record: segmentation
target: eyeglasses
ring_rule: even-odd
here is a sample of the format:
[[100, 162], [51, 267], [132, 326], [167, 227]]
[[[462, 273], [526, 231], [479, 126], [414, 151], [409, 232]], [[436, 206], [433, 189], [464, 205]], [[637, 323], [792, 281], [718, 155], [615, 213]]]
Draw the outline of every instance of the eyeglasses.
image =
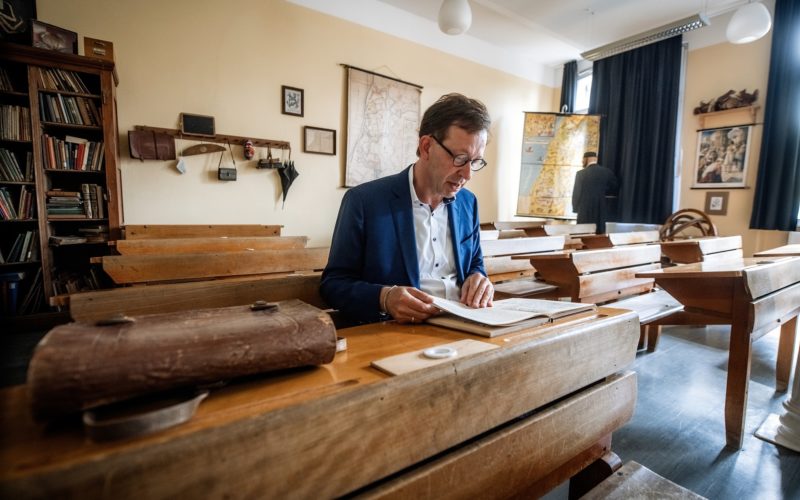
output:
[[462, 167], [469, 162], [471, 171], [475, 172], [480, 170], [488, 164], [483, 158], [470, 159], [468, 155], [464, 154], [456, 155], [452, 152], [437, 138], [433, 135], [431, 135], [435, 142], [445, 150], [453, 159], [453, 163], [455, 167]]

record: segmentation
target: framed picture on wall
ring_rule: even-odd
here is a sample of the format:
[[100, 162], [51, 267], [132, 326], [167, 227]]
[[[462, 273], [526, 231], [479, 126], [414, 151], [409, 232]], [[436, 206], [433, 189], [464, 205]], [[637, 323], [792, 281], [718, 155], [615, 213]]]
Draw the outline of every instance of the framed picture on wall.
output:
[[31, 20], [32, 44], [35, 47], [71, 54], [77, 54], [77, 44], [78, 36], [76, 32], [68, 30], [36, 20]]
[[696, 164], [694, 176], [693, 188], [744, 188], [746, 183], [752, 132], [752, 125], [741, 125], [728, 127], [699, 130], [698, 134]]
[[336, 155], [336, 131], [332, 129], [328, 129], [306, 126], [305, 125], [304, 130], [303, 151], [309, 153], [332, 155]]
[[729, 192], [707, 192], [706, 195], [704, 211], [709, 215], [726, 215], [727, 210]]
[[286, 86], [282, 86], [282, 113], [301, 117], [304, 116], [304, 93], [303, 89]]

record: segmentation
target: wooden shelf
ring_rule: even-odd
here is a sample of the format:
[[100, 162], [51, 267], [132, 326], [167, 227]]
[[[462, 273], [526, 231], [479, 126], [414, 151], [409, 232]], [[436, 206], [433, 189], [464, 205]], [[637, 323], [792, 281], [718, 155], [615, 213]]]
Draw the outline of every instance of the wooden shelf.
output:
[[750, 124], [755, 124], [757, 121], [757, 114], [760, 109], [760, 106], [745, 106], [741, 107], [718, 111], [703, 113], [697, 115], [701, 129], [705, 128], [705, 119], [708, 117], [714, 117], [745, 112], [749, 113], [750, 117]]
[[214, 136], [205, 137], [201, 136], [183, 134], [181, 130], [138, 125], [133, 128], [142, 131], [151, 131], [169, 135], [179, 139], [201, 142], [210, 142], [223, 144], [242, 145], [245, 141], [250, 140], [255, 147], [268, 147], [285, 150], [291, 150], [291, 144], [287, 141], [281, 141], [266, 139], [261, 139], [250, 137], [218, 134]]

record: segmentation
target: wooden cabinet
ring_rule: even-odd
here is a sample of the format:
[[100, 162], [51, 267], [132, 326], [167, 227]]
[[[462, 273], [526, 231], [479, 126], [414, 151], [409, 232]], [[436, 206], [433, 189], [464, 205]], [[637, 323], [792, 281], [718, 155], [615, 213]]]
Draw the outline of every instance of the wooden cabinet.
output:
[[[113, 62], [12, 44], [0, 44], [0, 100], [2, 124], [0, 145], [0, 198], [14, 206], [15, 213], [6, 211], [0, 222], [0, 247], [5, 263], [0, 264], [0, 290], [3, 300], [0, 315], [11, 316], [48, 311], [56, 296], [69, 292], [104, 287], [103, 276], [90, 266], [90, 257], [108, 254], [107, 240], [119, 238], [121, 217], [115, 90], [117, 82]], [[17, 163], [18, 175], [10, 163]]]

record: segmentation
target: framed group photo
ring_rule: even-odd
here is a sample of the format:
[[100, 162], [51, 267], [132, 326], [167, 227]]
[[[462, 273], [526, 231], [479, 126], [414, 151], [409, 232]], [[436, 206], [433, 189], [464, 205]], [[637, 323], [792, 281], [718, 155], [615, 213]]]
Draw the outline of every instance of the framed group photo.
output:
[[740, 125], [727, 127], [699, 130], [698, 135], [698, 145], [694, 177], [693, 188], [744, 188], [746, 183], [752, 133], [752, 125]]
[[282, 86], [282, 113], [284, 114], [304, 117], [304, 93], [303, 89], [286, 86]]

